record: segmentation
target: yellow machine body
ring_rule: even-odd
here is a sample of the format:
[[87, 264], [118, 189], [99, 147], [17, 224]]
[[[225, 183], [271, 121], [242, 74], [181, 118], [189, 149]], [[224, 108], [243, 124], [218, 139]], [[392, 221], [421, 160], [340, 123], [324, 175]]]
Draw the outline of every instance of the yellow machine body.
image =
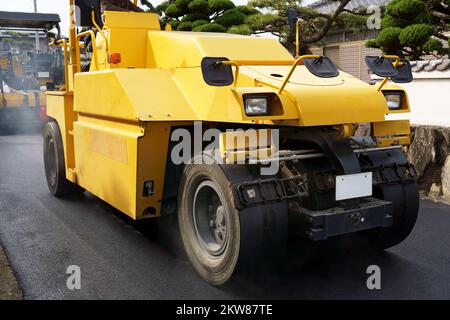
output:
[[6, 57], [0, 57], [0, 68], [4, 70], [8, 70], [7, 69], [9, 65], [9, 59]]
[[[135, 219], [160, 216], [164, 187], [168, 178], [166, 171], [171, 129], [178, 126], [191, 125], [195, 121], [213, 125], [219, 123], [251, 125], [266, 125], [272, 127], [304, 127], [332, 126], [343, 129], [359, 123], [373, 123], [376, 139], [380, 146], [409, 143], [409, 121], [385, 121], [385, 115], [393, 112], [388, 109], [382, 90], [402, 90], [394, 85], [381, 90], [343, 72], [335, 78], [318, 78], [300, 64], [280, 94], [280, 88], [295, 59], [277, 40], [227, 34], [161, 31], [158, 15], [149, 13], [106, 12], [103, 33], [96, 35], [93, 55], [89, 72], [79, 72], [79, 53], [71, 57], [72, 62], [66, 66], [67, 80], [66, 92], [48, 93], [47, 113], [60, 125], [64, 147], [67, 179], [76, 183]], [[233, 61], [248, 61], [246, 65], [240, 67], [234, 84], [221, 87], [210, 86], [204, 82], [200, 63], [203, 57], [225, 57]], [[270, 115], [250, 117], [245, 114], [243, 98], [244, 94], [271, 94], [277, 102]], [[144, 181], [154, 181], [154, 193], [149, 197], [143, 197]], [[107, 60], [111, 54], [120, 54], [121, 62], [113, 65]], [[410, 112], [406, 94], [406, 98], [399, 112]], [[76, 35], [73, 28], [70, 47], [75, 49]]]
[[34, 91], [30, 92], [26, 91], [6, 93], [0, 96], [0, 108], [13, 109], [25, 107], [34, 108], [45, 105], [46, 101], [46, 96], [44, 92], [39, 92], [36, 96]]

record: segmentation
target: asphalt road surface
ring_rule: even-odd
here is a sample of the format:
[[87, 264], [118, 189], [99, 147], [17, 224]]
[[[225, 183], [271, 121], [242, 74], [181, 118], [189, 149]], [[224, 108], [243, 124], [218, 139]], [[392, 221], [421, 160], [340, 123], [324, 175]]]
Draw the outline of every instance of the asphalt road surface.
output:
[[[177, 245], [177, 226], [172, 227], [167, 234], [159, 232], [149, 226], [137, 225], [103, 202], [88, 193], [63, 200], [52, 197], [48, 191], [45, 180], [42, 157], [42, 140], [40, 136], [10, 136], [0, 138], [0, 238], [26, 299], [302, 299], [450, 299], [450, 207], [428, 201], [422, 201], [418, 223], [411, 236], [401, 244], [383, 253], [367, 253], [317, 261], [303, 266], [294, 265], [279, 273], [258, 273], [251, 277], [242, 277], [222, 288], [211, 287], [199, 278]], [[381, 270], [381, 290], [368, 290], [366, 285], [367, 275], [366, 270], [369, 265], [378, 265]], [[81, 271], [81, 289], [72, 291], [67, 288], [67, 268], [72, 265], [79, 266]]]

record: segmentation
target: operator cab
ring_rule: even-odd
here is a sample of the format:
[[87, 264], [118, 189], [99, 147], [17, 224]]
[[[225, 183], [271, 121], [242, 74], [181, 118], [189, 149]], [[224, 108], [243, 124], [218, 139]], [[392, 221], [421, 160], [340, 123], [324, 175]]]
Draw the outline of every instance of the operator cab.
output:
[[[81, 27], [93, 28], [97, 27], [94, 25], [96, 24], [101, 27], [103, 27], [101, 8], [100, 1], [98, 0], [76, 0], [75, 3], [76, 9], [75, 14], [77, 25]], [[95, 24], [94, 23], [92, 17], [92, 13], [94, 13], [95, 19]]]

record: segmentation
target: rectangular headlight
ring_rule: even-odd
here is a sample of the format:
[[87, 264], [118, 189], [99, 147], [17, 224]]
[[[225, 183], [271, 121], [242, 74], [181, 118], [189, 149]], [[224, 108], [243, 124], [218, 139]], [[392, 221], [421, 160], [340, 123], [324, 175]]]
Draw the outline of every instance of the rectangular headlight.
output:
[[389, 110], [398, 110], [401, 108], [402, 94], [403, 93], [395, 93], [385, 92], [384, 94], [386, 99]]
[[249, 116], [263, 116], [268, 114], [269, 112], [268, 99], [267, 97], [247, 97], [249, 98], [244, 98], [245, 110], [246, 114]]

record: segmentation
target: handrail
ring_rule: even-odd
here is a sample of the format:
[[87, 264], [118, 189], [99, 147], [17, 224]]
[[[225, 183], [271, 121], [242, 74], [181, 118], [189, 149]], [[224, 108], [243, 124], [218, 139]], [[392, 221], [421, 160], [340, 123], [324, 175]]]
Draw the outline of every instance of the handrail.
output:
[[[382, 58], [393, 60], [395, 60], [393, 64], [394, 68], [398, 68], [397, 67], [402, 65], [403, 64], [400, 60], [400, 57], [395, 55], [386, 55]], [[388, 80], [388, 77], [385, 77], [378, 87], [377, 90], [380, 92], [383, 87], [384, 87]]]
[[95, 34], [93, 30], [90, 30], [77, 34], [76, 39], [76, 43], [75, 43], [77, 59], [78, 59], [77, 64], [77, 72], [81, 72], [80, 50], [80, 38], [89, 35], [91, 36], [91, 39], [93, 51], [93, 58], [97, 71], [99, 68], [98, 61], [97, 48], [95, 44], [96, 43], [96, 39]]
[[91, 16], [93, 24], [103, 38], [104, 38], [106, 47], [106, 51], [108, 54], [109, 49], [108, 40], [106, 36], [103, 32], [101, 27], [97, 24], [96, 20], [95, 13], [93, 10], [91, 13]]
[[233, 83], [233, 86], [236, 87], [239, 74], [239, 70], [240, 64], [241, 63], [243, 62], [233, 61], [221, 61], [223, 62], [218, 62], [219, 64], [228, 65], [234, 66], [236, 70], [235, 71], [235, 75]]
[[291, 77], [297, 66], [303, 59], [318, 59], [322, 57], [319, 55], [303, 55], [299, 57], [295, 60], [295, 61], [291, 68], [291, 69], [279, 90], [278, 94], [281, 94]]
[[216, 62], [217, 64], [228, 65], [234, 66], [236, 68], [233, 86], [236, 87], [239, 74], [239, 67], [242, 66], [262, 66], [283, 65], [290, 65], [293, 63], [290, 61], [272, 61], [244, 60], [234, 60], [232, 61], [220, 61]]
[[218, 61], [217, 64], [229, 65], [233, 65], [237, 64], [240, 66], [271, 66], [275, 65], [282, 66], [288, 66], [292, 65], [293, 61], [291, 60], [232, 60], [230, 61], [227, 60], [223, 61]]
[[69, 83], [69, 71], [68, 67], [69, 63], [68, 58], [68, 43], [66, 39], [59, 39], [54, 42], [50, 45], [53, 45], [57, 47], [62, 47], [64, 51], [64, 63], [65, 83], [65, 91], [68, 92], [69, 90], [68, 81]]
[[299, 55], [299, 49], [300, 45], [299, 44], [300, 26], [300, 19], [298, 16], [296, 19], [296, 39], [295, 43], [296, 47], [295, 55], [296, 59]]
[[320, 55], [303, 55], [294, 60], [294, 62], [287, 60], [282, 60], [278, 61], [274, 60], [270, 61], [270, 60], [263, 61], [253, 60], [240, 60], [224, 61], [220, 61], [216, 62], [217, 64], [228, 65], [234, 66], [236, 69], [236, 73], [234, 81], [234, 86], [236, 86], [237, 80], [239, 73], [239, 66], [272, 66], [276, 65], [281, 66], [292, 66], [288, 75], [280, 88], [278, 93], [281, 94], [297, 66], [299, 62], [305, 59], [317, 59], [321, 57]]

